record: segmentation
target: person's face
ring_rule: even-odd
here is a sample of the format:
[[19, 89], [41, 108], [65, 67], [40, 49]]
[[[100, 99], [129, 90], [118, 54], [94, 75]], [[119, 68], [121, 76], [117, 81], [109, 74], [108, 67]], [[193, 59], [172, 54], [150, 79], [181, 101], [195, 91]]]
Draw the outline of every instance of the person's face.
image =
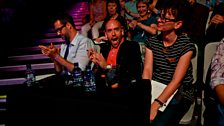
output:
[[139, 4], [138, 2], [137, 8], [139, 15], [142, 17], [146, 15], [148, 11], [148, 8], [146, 4], [141, 2]]
[[169, 12], [168, 10], [165, 14], [164, 11], [162, 11], [160, 17], [158, 18], [158, 22], [157, 29], [162, 32], [167, 31], [172, 31], [176, 29], [179, 29], [182, 25], [182, 21], [176, 21], [175, 17], [173, 15], [171, 10], [169, 10]]
[[54, 27], [57, 33], [57, 35], [60, 35], [63, 40], [69, 41], [69, 39], [70, 41], [69, 36], [66, 31], [66, 23], [65, 25], [61, 24], [61, 23], [59, 20], [55, 21], [54, 26]]
[[117, 4], [115, 3], [108, 3], [108, 8], [107, 6], [109, 15], [115, 15], [116, 13], [117, 8]]
[[117, 48], [122, 41], [122, 40], [124, 33], [122, 27], [121, 29], [121, 24], [116, 20], [111, 20], [107, 22], [105, 30], [105, 34], [108, 39], [111, 43], [111, 45], [115, 48]]
[[119, 0], [121, 8], [125, 8], [125, 0]]

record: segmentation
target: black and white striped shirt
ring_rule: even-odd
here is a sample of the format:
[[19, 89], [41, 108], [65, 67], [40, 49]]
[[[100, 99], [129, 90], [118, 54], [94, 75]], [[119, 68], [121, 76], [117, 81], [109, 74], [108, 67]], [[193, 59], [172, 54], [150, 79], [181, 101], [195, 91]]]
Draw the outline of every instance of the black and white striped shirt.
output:
[[[152, 79], [159, 82], [166, 84], [169, 84], [173, 77], [176, 67], [181, 56], [185, 54], [190, 51], [196, 52], [195, 51], [195, 47], [194, 45], [187, 36], [182, 35], [177, 37], [177, 39], [173, 45], [166, 47], [164, 45], [162, 39], [163, 38], [159, 35], [160, 36], [154, 36], [148, 39], [149, 40], [145, 43], [147, 48], [151, 49], [152, 50], [153, 56], [153, 74]], [[193, 82], [193, 78], [192, 71], [193, 71], [192, 64], [190, 64], [190, 65], [185, 76], [182, 81], [179, 90], [187, 99], [192, 100], [193, 100], [194, 91], [192, 83]]]

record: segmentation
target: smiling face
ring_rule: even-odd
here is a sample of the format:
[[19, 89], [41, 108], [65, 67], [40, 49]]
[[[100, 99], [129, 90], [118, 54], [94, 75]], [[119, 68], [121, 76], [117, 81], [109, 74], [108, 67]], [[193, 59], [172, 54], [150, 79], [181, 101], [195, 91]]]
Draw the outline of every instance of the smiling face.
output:
[[178, 21], [176, 20], [174, 15], [173, 14], [171, 9], [170, 9], [166, 11], [162, 10], [161, 13], [160, 17], [158, 18], [158, 22], [157, 29], [162, 32], [173, 31], [177, 30], [178, 29], [182, 26], [182, 21]]
[[146, 15], [147, 15], [148, 11], [148, 5], [147, 4], [142, 2], [141, 0], [137, 5], [137, 9], [140, 16], [143, 17]]
[[116, 20], [113, 19], [109, 20], [106, 24], [105, 31], [105, 35], [111, 43], [111, 44], [113, 48], [117, 48], [123, 40], [124, 32], [121, 26], [120, 22], [119, 22]]

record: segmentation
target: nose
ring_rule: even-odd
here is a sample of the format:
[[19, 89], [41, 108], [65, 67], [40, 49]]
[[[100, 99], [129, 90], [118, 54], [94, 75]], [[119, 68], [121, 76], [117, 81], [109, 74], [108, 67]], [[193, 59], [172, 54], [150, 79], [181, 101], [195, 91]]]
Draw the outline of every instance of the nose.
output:
[[113, 37], [115, 35], [115, 31], [113, 29], [112, 33]]

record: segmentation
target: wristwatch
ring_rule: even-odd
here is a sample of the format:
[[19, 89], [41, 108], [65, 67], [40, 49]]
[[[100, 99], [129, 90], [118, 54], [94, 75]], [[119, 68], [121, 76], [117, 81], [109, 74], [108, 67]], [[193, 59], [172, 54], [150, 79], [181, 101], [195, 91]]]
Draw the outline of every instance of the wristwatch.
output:
[[111, 69], [112, 67], [112, 65], [108, 65], [107, 64], [106, 69]]

